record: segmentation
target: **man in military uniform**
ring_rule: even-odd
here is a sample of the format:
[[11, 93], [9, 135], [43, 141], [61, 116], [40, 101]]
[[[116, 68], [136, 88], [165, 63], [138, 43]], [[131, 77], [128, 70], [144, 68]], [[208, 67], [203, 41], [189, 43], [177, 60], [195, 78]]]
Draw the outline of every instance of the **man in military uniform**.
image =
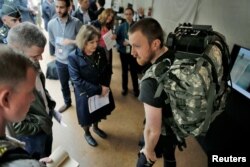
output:
[[19, 23], [20, 23], [21, 19], [21, 15], [17, 8], [14, 7], [7, 4], [3, 4], [2, 9], [0, 15], [1, 15], [1, 19], [4, 25], [0, 28], [0, 43], [2, 43], [6, 44], [7, 42], [6, 38], [7, 38], [8, 33], [9, 29], [13, 27]]

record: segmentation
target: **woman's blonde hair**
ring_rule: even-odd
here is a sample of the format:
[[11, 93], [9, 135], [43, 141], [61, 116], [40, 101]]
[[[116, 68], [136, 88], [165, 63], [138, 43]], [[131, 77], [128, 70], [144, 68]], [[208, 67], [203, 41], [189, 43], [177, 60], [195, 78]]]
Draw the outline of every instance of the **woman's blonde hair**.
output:
[[108, 8], [102, 11], [102, 12], [98, 17], [98, 19], [102, 26], [105, 25], [109, 24], [112, 25], [114, 20], [114, 17], [111, 22], [112, 23], [108, 23], [106, 22], [108, 17], [112, 14], [114, 15], [115, 14], [113, 10], [114, 9]]
[[82, 51], [87, 43], [88, 42], [92, 40], [96, 37], [100, 38], [101, 36], [101, 35], [98, 29], [91, 25], [83, 25], [80, 29], [76, 37], [76, 43], [77, 47], [81, 49]]

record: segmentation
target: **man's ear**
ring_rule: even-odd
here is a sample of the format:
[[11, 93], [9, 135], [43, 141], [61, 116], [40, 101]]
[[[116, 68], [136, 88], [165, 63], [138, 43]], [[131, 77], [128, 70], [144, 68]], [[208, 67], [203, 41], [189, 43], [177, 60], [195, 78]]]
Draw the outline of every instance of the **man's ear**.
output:
[[9, 99], [10, 95], [10, 90], [6, 89], [1, 90], [0, 88], [0, 106], [2, 109], [7, 108], [5, 109], [9, 108], [9, 104], [10, 98]]
[[161, 41], [159, 39], [155, 39], [155, 41], [154, 39], [151, 45], [152, 49], [154, 50], [158, 50], [160, 47]]
[[6, 16], [2, 16], [1, 19], [4, 24], [6, 24]]

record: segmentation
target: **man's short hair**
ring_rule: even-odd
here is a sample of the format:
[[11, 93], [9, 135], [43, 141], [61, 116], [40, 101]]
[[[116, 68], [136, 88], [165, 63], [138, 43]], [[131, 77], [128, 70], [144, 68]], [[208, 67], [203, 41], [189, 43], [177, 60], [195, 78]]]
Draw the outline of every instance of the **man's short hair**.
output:
[[164, 43], [164, 35], [165, 35], [163, 30], [161, 26], [158, 21], [152, 18], [143, 18], [131, 26], [129, 30], [129, 33], [132, 34], [135, 32], [139, 31], [144, 35], [145, 35], [148, 40], [149, 44], [151, 44], [154, 40], [158, 39], [162, 42], [161, 43], [160, 47], [163, 47]]
[[15, 51], [6, 45], [0, 43], [0, 86], [5, 85], [7, 85], [11, 87], [11, 88], [15, 88], [16, 85], [21, 82], [25, 80], [27, 76], [27, 72], [29, 68], [31, 68], [35, 70], [37, 73], [37, 69], [34, 63], [28, 58], [20, 53], [15, 52]]
[[105, 4], [105, 0], [97, 0], [97, 1], [101, 7], [104, 7]]
[[35, 25], [29, 22], [23, 22], [12, 28], [10, 30], [8, 33], [7, 39], [8, 43], [9, 46], [14, 47], [20, 50], [23, 50], [23, 48], [26, 48], [34, 46], [34, 45], [38, 47], [44, 48], [46, 44], [47, 41], [45, 36], [41, 30]]
[[55, 0], [55, 2], [58, 1], [64, 1], [66, 3], [66, 7], [70, 7], [71, 3], [70, 0]]
[[129, 7], [127, 7], [124, 11], [124, 12], [128, 10], [129, 10], [133, 13], [131, 14], [134, 15], [134, 11], [133, 8]]
[[19, 11], [15, 6], [11, 6], [8, 4], [3, 4], [0, 15], [1, 17], [6, 16], [14, 17], [15, 18], [19, 18], [21, 17], [21, 13]]

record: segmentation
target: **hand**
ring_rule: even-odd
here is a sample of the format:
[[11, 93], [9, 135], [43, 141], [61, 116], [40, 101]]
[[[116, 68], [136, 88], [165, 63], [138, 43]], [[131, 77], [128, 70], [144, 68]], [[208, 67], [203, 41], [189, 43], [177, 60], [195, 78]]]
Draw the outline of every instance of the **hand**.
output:
[[102, 91], [101, 96], [106, 96], [110, 90], [109, 87], [103, 86], [102, 84]]
[[125, 46], [129, 45], [129, 42], [126, 40], [124, 40], [123, 45]]
[[141, 7], [137, 9], [137, 11], [139, 15], [140, 16], [144, 16], [144, 8]]
[[113, 40], [115, 40], [117, 37], [114, 33], [111, 38]]
[[44, 157], [43, 159], [42, 157], [39, 161], [39, 162], [48, 163], [52, 163], [54, 161], [52, 159], [48, 157]]
[[69, 39], [65, 38], [64, 40], [63, 38], [62, 45], [67, 45], [74, 44], [76, 42], [73, 40]]
[[140, 152], [144, 154], [147, 160], [147, 161], [151, 162], [155, 162], [157, 159], [155, 152], [150, 152], [148, 151], [144, 148], [142, 148]]

